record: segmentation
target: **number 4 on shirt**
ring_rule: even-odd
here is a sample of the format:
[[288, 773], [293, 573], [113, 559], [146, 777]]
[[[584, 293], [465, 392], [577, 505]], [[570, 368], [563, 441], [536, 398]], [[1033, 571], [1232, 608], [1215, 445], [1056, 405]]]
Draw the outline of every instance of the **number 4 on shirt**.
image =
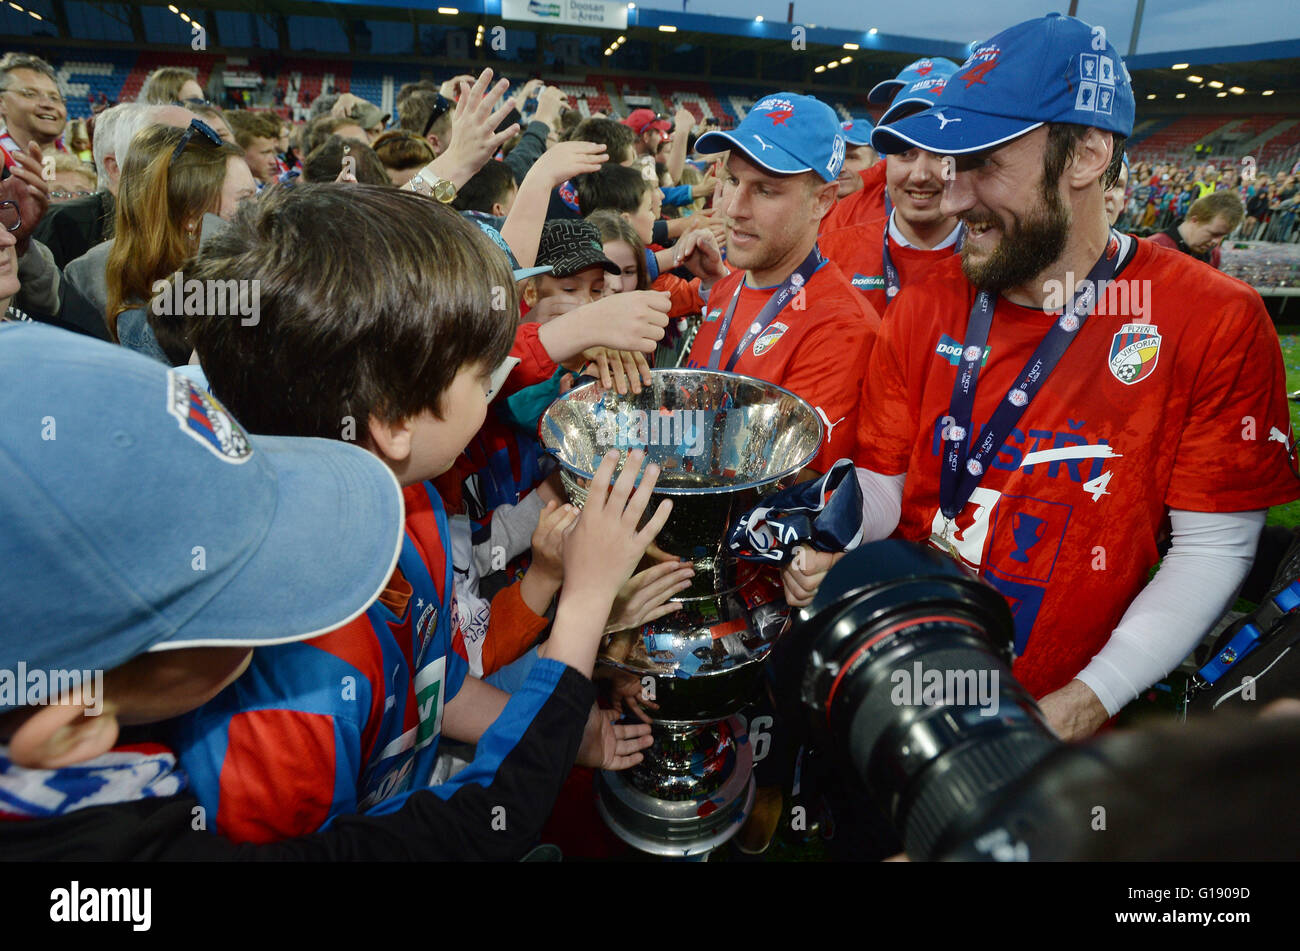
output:
[[1094, 502], [1099, 500], [1101, 496], [1112, 494], [1105, 490], [1112, 476], [1112, 471], [1107, 470], [1098, 477], [1083, 484], [1083, 490], [1092, 494]]

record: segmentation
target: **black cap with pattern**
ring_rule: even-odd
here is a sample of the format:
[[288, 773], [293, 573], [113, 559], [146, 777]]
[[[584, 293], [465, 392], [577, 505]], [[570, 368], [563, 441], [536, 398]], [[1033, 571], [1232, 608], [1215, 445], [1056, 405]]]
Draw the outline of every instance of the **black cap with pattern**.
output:
[[550, 265], [554, 277], [567, 277], [594, 266], [602, 266], [607, 273], [618, 274], [621, 269], [604, 255], [599, 229], [591, 223], [580, 219], [554, 219], [545, 223], [540, 240], [536, 262], [539, 266]]

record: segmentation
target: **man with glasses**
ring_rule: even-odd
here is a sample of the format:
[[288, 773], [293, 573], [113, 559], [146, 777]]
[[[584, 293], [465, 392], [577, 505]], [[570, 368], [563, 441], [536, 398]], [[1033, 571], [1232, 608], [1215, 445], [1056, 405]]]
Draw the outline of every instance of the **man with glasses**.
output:
[[6, 129], [0, 136], [0, 148], [5, 166], [13, 166], [13, 152], [26, 150], [35, 141], [45, 152], [66, 151], [61, 139], [66, 124], [67, 108], [53, 68], [43, 59], [29, 54], [8, 53], [0, 61], [0, 116]]

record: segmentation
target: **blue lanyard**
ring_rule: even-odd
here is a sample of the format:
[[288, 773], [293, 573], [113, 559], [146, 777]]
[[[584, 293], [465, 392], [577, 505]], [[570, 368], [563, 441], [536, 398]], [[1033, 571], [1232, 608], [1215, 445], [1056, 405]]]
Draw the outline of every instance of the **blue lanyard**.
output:
[[[741, 355], [754, 339], [770, 326], [789, 301], [818, 269], [823, 261], [816, 244], [804, 260], [768, 300], [748, 329], [728, 361], [725, 370], [731, 372]], [[743, 276], [730, 302], [720, 326], [707, 365], [708, 370], [718, 370], [728, 331], [744, 285]]]
[[982, 438], [969, 454], [964, 450], [970, 430], [978, 377], [992, 321], [997, 296], [983, 290], [977, 294], [970, 315], [960, 363], [949, 406], [950, 423], [943, 437], [946, 445], [940, 467], [940, 510], [947, 519], [956, 519], [982, 479], [989, 459], [1000, 451], [1012, 429], [1075, 337], [1095, 304], [1101, 281], [1114, 279], [1120, 263], [1119, 238], [1112, 230], [1102, 254], [1092, 268], [1070, 306], [1049, 330], [1004, 399], [1000, 401], [986, 427]]

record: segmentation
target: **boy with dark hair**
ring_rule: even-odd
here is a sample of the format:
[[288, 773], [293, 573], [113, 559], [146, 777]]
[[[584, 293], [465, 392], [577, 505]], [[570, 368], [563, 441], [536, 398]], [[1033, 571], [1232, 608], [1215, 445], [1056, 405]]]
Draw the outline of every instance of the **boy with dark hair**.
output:
[[618, 213], [634, 224], [644, 244], [649, 242], [655, 215], [653, 205], [652, 184], [638, 169], [617, 165], [605, 165], [596, 172], [580, 176], [576, 183], [579, 208], [584, 218], [599, 210], [610, 210]]
[[498, 160], [490, 160], [461, 188], [452, 203], [453, 207], [462, 212], [474, 212], [499, 220], [493, 224], [500, 230], [500, 226], [509, 213], [518, 190], [514, 174], [508, 165]]
[[[574, 130], [568, 141], [604, 145], [609, 164], [627, 166], [632, 164], [635, 154], [633, 146], [635, 137], [631, 129], [613, 120], [591, 118], [583, 120]], [[548, 220], [561, 219], [574, 219], [582, 217], [579, 205], [577, 189], [573, 179], [562, 183], [552, 191], [546, 215]]]
[[[437, 202], [389, 187], [302, 184], [241, 211], [229, 228], [208, 241], [191, 271], [198, 281], [260, 281], [260, 319], [253, 327], [213, 317], [194, 320], [195, 347], [214, 393], [245, 412], [256, 432], [355, 440], [385, 461], [405, 488], [406, 536], [396, 574], [364, 618], [310, 645], [289, 645], [258, 652], [247, 676], [183, 723], [179, 748], [200, 800], [217, 817], [217, 830], [234, 839], [267, 841], [314, 830], [334, 816], [365, 810], [393, 795], [429, 781], [441, 734], [475, 743], [508, 701], [506, 695], [472, 678], [455, 614], [446, 511], [429, 480], [449, 470], [486, 417], [488, 378], [509, 352], [515, 335], [514, 281], [503, 256], [480, 230]], [[593, 706], [580, 762], [618, 769], [639, 761], [644, 737], [612, 722]]]
[[[254, 646], [307, 640], [353, 617], [375, 597], [404, 547], [401, 496], [390, 471], [374, 456], [334, 441], [250, 437], [214, 398], [172, 370], [115, 346], [48, 328], [20, 324], [0, 327], [0, 370], [23, 374], [24, 385], [0, 392], [0, 514], [7, 529], [0, 537], [0, 595], [7, 606], [0, 628], [0, 682], [11, 689], [20, 670], [24, 690], [0, 689], [0, 813], [0, 855], [9, 860], [240, 859], [336, 860], [517, 858], [532, 844], [571, 766], [595, 691], [587, 678], [614, 594], [668, 514], [661, 510], [641, 533], [635, 529], [657, 475], [652, 466], [633, 495], [639, 460], [634, 456], [606, 499], [616, 457], [605, 458], [563, 556], [571, 575], [545, 655], [480, 741], [480, 759], [444, 786], [402, 793], [368, 816], [339, 821], [318, 835], [268, 846], [237, 845], [206, 832], [211, 816], [186, 790], [187, 777], [151, 725], [188, 711], [242, 675]], [[51, 578], [71, 579], [87, 596], [53, 628], [47, 626]], [[110, 501], [144, 488], [173, 515], [163, 523], [139, 507]], [[36, 442], [25, 420], [53, 412], [64, 438]], [[27, 689], [36, 670], [48, 674], [48, 690]], [[493, 806], [504, 807], [509, 822], [492, 827]], [[98, 475], [89, 492], [83, 476], [92, 459]], [[112, 432], [112, 450], [95, 449]], [[289, 580], [294, 598], [280, 598]]]

